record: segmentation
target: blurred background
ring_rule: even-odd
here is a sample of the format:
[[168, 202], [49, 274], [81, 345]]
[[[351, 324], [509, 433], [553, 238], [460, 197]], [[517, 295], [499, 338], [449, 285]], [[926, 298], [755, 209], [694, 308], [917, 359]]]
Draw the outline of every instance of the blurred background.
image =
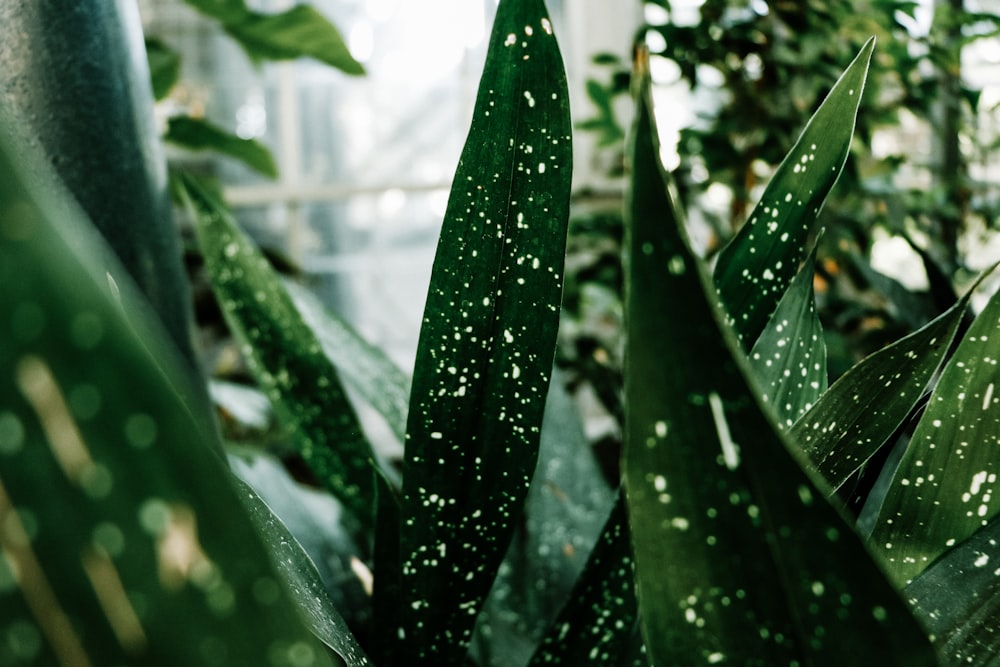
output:
[[[1000, 259], [1000, 0], [678, 0], [668, 1], [548, 0], [548, 5], [566, 62], [575, 124], [574, 196], [562, 336], [557, 359], [577, 400], [585, 409], [590, 440], [616, 442], [619, 420], [621, 293], [620, 251], [625, 142], [630, 115], [629, 74], [634, 43], [649, 47], [664, 161], [676, 178], [693, 239], [709, 261], [747, 218], [768, 179], [832, 84], [871, 35], [879, 39], [848, 165], [823, 212], [826, 224], [815, 285], [830, 350], [831, 381], [862, 356], [922, 325], [947, 307], [979, 271]], [[470, 120], [497, 0], [315, 0], [311, 4], [339, 28], [353, 57], [365, 67], [364, 76], [352, 76], [310, 59], [256, 65], [219, 26], [179, 0], [144, 0], [139, 3], [146, 36], [161, 40], [181, 56], [181, 78], [156, 108], [161, 124], [179, 113], [205, 119], [242, 138], [257, 140], [273, 153], [278, 175], [272, 179], [215, 152], [194, 152], [167, 145], [170, 162], [217, 177], [238, 220], [284, 270], [301, 278], [336, 312], [407, 371], [411, 368], [434, 250], [454, 171]], [[260, 12], [280, 12], [296, 4], [288, 0], [262, 0], [248, 3]], [[226, 348], [208, 339], [210, 365], [226, 370]]]

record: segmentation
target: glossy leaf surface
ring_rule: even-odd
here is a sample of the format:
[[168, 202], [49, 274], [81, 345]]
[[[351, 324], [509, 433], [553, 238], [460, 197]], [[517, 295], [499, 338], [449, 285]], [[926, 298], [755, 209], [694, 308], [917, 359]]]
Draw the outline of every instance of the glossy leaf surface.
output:
[[829, 93], [775, 173], [748, 221], [720, 253], [714, 274], [714, 280], [733, 327], [744, 349], [749, 350], [761, 332], [807, 253], [809, 237], [816, 233], [816, 222], [822, 205], [840, 174], [847, 157], [874, 44], [873, 37], [866, 44]]
[[[307, 630], [271, 565], [266, 549], [240, 505], [223, 462], [211, 446], [213, 427], [185, 402], [193, 395], [182, 360], [122, 267], [102, 260], [108, 252], [73, 208], [53, 203], [59, 193], [36, 189], [17, 169], [32, 156], [11, 153], [7, 135], [0, 129], [0, 312], [6, 313], [0, 325], [0, 545], [0, 628], [15, 633], [15, 665], [94, 667], [130, 664], [155, 666], [284, 663], [304, 655], [317, 667], [335, 664]], [[0, 653], [9, 659], [11, 644], [5, 641]]]
[[772, 405], [781, 425], [791, 427], [798, 418], [813, 405], [827, 387], [826, 347], [821, 324], [816, 311], [813, 286], [815, 255], [815, 249], [792, 282], [751, 351], [750, 358], [751, 367], [767, 401]]
[[373, 474], [377, 467], [375, 455], [362, 432], [353, 408], [343, 390], [336, 370], [327, 358], [315, 336], [302, 320], [279, 277], [253, 243], [237, 226], [225, 207], [190, 177], [179, 175], [178, 186], [195, 222], [195, 230], [218, 301], [258, 383], [268, 396], [279, 420], [286, 428], [293, 443], [319, 479], [363, 524], [372, 525], [374, 491]]
[[864, 359], [839, 378], [820, 398], [812, 408], [795, 423], [790, 432], [791, 437], [804, 451], [814, 466], [832, 488], [838, 488], [877, 451], [895, 431], [917, 403], [947, 350], [968, 304], [967, 296], [946, 312], [922, 328]]
[[401, 547], [402, 628], [409, 664], [444, 666], [461, 664], [478, 610], [490, 588], [517, 521], [535, 465], [541, 422], [555, 345], [568, 212], [571, 171], [571, 130], [565, 77], [557, 44], [542, 0], [500, 0], [470, 131], [454, 181], [434, 264], [416, 360], [408, 422], [403, 488]]
[[883, 558], [890, 573], [901, 586], [907, 584], [936, 558], [952, 546], [967, 539], [994, 516], [999, 508], [1000, 438], [1000, 339], [1000, 295], [995, 294], [975, 320], [944, 369], [897, 470], [876, 522], [871, 539], [874, 548]]
[[645, 94], [640, 101], [632, 157], [632, 187], [627, 212], [626, 333], [626, 435], [624, 468], [641, 622], [651, 665], [728, 663], [753, 665], [936, 664], [929, 642], [859, 539], [806, 474], [749, 385], [744, 355], [726, 324], [715, 291], [687, 243], [670, 197]]

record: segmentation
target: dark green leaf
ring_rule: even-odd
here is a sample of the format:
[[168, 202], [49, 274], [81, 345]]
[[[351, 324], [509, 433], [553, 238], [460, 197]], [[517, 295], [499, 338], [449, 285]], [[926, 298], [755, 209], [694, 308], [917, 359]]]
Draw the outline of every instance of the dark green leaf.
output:
[[751, 366], [766, 401], [770, 403], [783, 426], [789, 427], [810, 408], [827, 388], [826, 348], [821, 324], [816, 311], [813, 286], [815, 258], [815, 248], [779, 303], [767, 326], [761, 334], [750, 353]]
[[154, 98], [160, 100], [166, 97], [179, 79], [181, 60], [178, 53], [171, 49], [161, 40], [148, 36], [145, 41], [146, 52], [149, 64], [150, 74]]
[[944, 665], [957, 667], [968, 665], [975, 667], [995, 666], [1000, 663], [1000, 635], [996, 631], [1000, 618], [1000, 522], [995, 518], [970, 537], [948, 551], [913, 580], [905, 589], [905, 595], [910, 601], [915, 613], [931, 635]]
[[804, 129], [796, 144], [782, 162], [747, 222], [732, 241], [721, 251], [714, 275], [714, 280], [731, 323], [744, 349], [749, 349], [760, 334], [807, 252], [808, 238], [816, 232], [816, 221], [823, 203], [842, 170], [847, 157], [874, 44], [873, 37], [865, 45], [854, 61], [843, 74]]
[[624, 471], [641, 621], [651, 665], [723, 663], [756, 665], [937, 664], [928, 641], [861, 541], [805, 473], [748, 381], [749, 369], [704, 270], [686, 242], [659, 157], [659, 146], [652, 129], [647, 88], [639, 103], [632, 158], [632, 188], [628, 206], [626, 296], [626, 419]]
[[300, 4], [280, 14], [264, 14], [249, 12], [240, 17], [238, 21], [223, 22], [225, 30], [238, 41], [253, 59], [281, 60], [310, 57], [352, 75], [361, 75], [365, 73], [364, 67], [352, 57], [338, 29], [310, 5]]
[[204, 120], [186, 116], [174, 116], [169, 119], [167, 133], [163, 136], [166, 141], [194, 150], [214, 150], [239, 160], [260, 173], [273, 178], [277, 177], [277, 169], [270, 151], [256, 140], [237, 137]]
[[324, 485], [365, 525], [372, 525], [374, 497], [373, 472], [378, 468], [375, 455], [362, 432], [353, 408], [343, 390], [336, 370], [324, 354], [321, 346], [294, 306], [279, 277], [253, 243], [237, 226], [226, 208], [190, 177], [179, 173], [176, 185], [194, 219], [197, 236], [215, 292], [229, 326], [239, 340], [255, 379], [271, 400], [276, 415], [300, 453]]
[[791, 429], [790, 435], [812, 461], [815, 468], [833, 489], [837, 489], [877, 451], [896, 430], [917, 403], [949, 347], [968, 303], [968, 294], [949, 310], [917, 331], [868, 357], [841, 376], [817, 402]]
[[345, 383], [382, 415], [393, 432], [402, 443], [405, 437], [410, 381], [404, 372], [381, 350], [368, 343], [343, 320], [328, 310], [309, 289], [290, 281], [285, 281], [285, 285], [299, 314], [316, 335], [324, 352], [337, 369]]
[[108, 251], [75, 209], [54, 203], [59, 193], [24, 180], [19, 171], [32, 155], [12, 152], [0, 117], [0, 308], [6, 314], [0, 327], [0, 473], [0, 622], [5, 638], [0, 652], [9, 665], [12, 630], [16, 665], [94, 667], [131, 664], [155, 667], [260, 664], [262, 657], [285, 664], [296, 656], [308, 656], [317, 667], [335, 664], [307, 630], [269, 560], [268, 552], [242, 509], [222, 460], [211, 447], [214, 427], [186, 402], [195, 395], [181, 358], [122, 266], [106, 261]]
[[997, 514], [1000, 465], [1000, 393], [994, 390], [1000, 382], [1000, 295], [995, 294], [973, 323], [944, 369], [898, 468], [875, 525], [871, 540], [874, 549], [885, 559], [887, 570], [900, 585], [908, 583], [932, 561], [952, 546], [967, 539]]
[[470, 132], [455, 178], [436, 255], [415, 366], [407, 432], [401, 536], [403, 611], [402, 626], [410, 665], [460, 665], [479, 609], [505, 553], [535, 466], [540, 427], [555, 345], [571, 180], [571, 130], [566, 83], [559, 51], [542, 0], [500, 0]]

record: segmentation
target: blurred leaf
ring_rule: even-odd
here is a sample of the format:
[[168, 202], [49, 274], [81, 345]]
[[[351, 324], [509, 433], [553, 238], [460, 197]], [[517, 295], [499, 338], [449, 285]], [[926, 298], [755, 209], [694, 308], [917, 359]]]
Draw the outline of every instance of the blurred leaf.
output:
[[160, 100], [166, 97], [177, 82], [180, 74], [181, 59], [179, 54], [167, 46], [163, 41], [153, 37], [146, 37], [145, 45], [149, 66], [153, 93], [156, 100]]
[[243, 18], [249, 11], [247, 6], [245, 0], [183, 0], [189, 5], [206, 15], [219, 20], [224, 23], [232, 22], [236, 22]]
[[314, 293], [299, 284], [286, 280], [284, 284], [296, 308], [304, 321], [316, 335], [326, 355], [336, 367], [344, 382], [381, 414], [401, 442], [405, 439], [406, 417], [409, 399], [410, 379], [383, 351], [367, 342], [343, 320], [327, 309]]
[[215, 292], [231, 330], [240, 342], [242, 351], [257, 382], [269, 397], [278, 419], [285, 427], [294, 445], [321, 482], [366, 526], [372, 525], [375, 493], [372, 474], [378, 467], [376, 456], [361, 430], [354, 410], [342, 388], [337, 371], [324, 354], [321, 345], [295, 308], [279, 277], [253, 243], [236, 225], [227, 209], [190, 176], [179, 174], [175, 186], [195, 221], [195, 230]]
[[[306, 623], [313, 634], [344, 660], [346, 667], [364, 667], [371, 664], [331, 600], [314, 563], [293, 535], [257, 494], [250, 485], [238, 478], [233, 478], [243, 505], [264, 540], [270, 547], [274, 566], [301, 612]], [[266, 597], [271, 592], [262, 587], [256, 594]]]
[[300, 4], [278, 14], [262, 14], [248, 11], [237, 21], [223, 21], [223, 28], [240, 43], [252, 59], [286, 60], [302, 57], [310, 57], [352, 75], [363, 75], [365, 71], [362, 65], [352, 57], [338, 29], [312, 6]]
[[1000, 522], [995, 518], [970, 537], [948, 551], [913, 580], [905, 589], [905, 593], [918, 617], [932, 636], [943, 664], [949, 666], [970, 665], [974, 667], [1000, 665], [1000, 635], [996, 631], [1000, 618], [1000, 572], [997, 565], [1000, 560]]
[[172, 116], [168, 122], [168, 128], [164, 140], [192, 150], [215, 150], [240, 161], [262, 174], [273, 178], [277, 177], [277, 169], [270, 151], [259, 142], [253, 139], [244, 139], [231, 134], [203, 120], [187, 116]]
[[708, 278], [687, 243], [669, 191], [670, 182], [659, 161], [659, 146], [652, 125], [647, 79], [640, 102], [632, 155], [632, 188], [627, 208], [629, 228], [626, 298], [626, 418], [624, 479], [635, 560], [640, 615], [650, 664], [881, 664], [933, 665], [937, 663], [926, 637], [859, 539], [806, 474], [747, 381], [749, 370]]
[[816, 250], [814, 249], [789, 287], [750, 353], [750, 364], [766, 401], [770, 403], [783, 426], [789, 427], [810, 408], [827, 388], [826, 348], [821, 324], [816, 311], [813, 285]]
[[187, 403], [189, 374], [146, 302], [120, 265], [107, 261], [108, 250], [74, 209], [56, 201], [60, 194], [23, 178], [20, 171], [33, 155], [14, 151], [0, 117], [0, 311], [6, 314], [0, 329], [0, 526], [0, 623], [5, 636], [0, 653], [9, 659], [12, 637], [17, 665], [93, 667], [130, 664], [169, 667], [180, 665], [259, 664], [263, 656], [276, 663], [307, 655], [317, 667], [335, 664], [306, 629], [272, 566], [266, 549], [240, 505], [226, 469], [209, 443], [214, 440], [213, 426]]
[[402, 508], [402, 629], [409, 665], [460, 666], [477, 613], [490, 588], [517, 521], [536, 462], [539, 434], [556, 339], [571, 178], [571, 131], [566, 83], [559, 51], [542, 0], [500, 0], [470, 132], [456, 174], [437, 251], [417, 353], [408, 422]]
[[529, 667], [548, 665], [585, 666], [604, 667], [618, 662], [636, 640], [634, 632], [638, 614], [634, 586], [633, 567], [626, 508], [623, 495], [619, 494], [605, 525], [580, 577], [558, 617], [532, 657]]
[[720, 253], [714, 274], [714, 280], [727, 313], [744, 349], [749, 349], [760, 334], [807, 252], [808, 238], [816, 233], [816, 220], [823, 203], [843, 169], [852, 139], [856, 117], [874, 45], [873, 37], [866, 44], [829, 93], [775, 173], [748, 221]]
[[876, 552], [884, 558], [888, 572], [901, 585], [907, 584], [936, 558], [952, 546], [967, 539], [996, 514], [1000, 467], [1000, 392], [995, 392], [995, 386], [1000, 383], [1000, 296], [995, 294], [975, 320], [944, 369], [900, 463], [873, 530], [871, 541]]
[[878, 351], [857, 364], [839, 378], [793, 426], [789, 434], [812, 461], [815, 468], [833, 489], [837, 489], [877, 451], [896, 430], [917, 403], [948, 349], [968, 303], [968, 293], [946, 312], [917, 331]]

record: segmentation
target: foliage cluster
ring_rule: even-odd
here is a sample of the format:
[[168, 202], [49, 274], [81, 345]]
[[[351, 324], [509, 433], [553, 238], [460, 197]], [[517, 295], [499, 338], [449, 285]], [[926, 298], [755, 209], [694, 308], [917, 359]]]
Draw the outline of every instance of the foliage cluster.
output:
[[[1000, 641], [989, 629], [1000, 613], [996, 515], [1000, 435], [1000, 296], [973, 318], [966, 293], [936, 319], [865, 359], [827, 388], [826, 350], [814, 298], [815, 240], [823, 228], [820, 212], [848, 157], [875, 43], [869, 39], [826, 96], [771, 179], [744, 227], [720, 253], [711, 276], [690, 245], [673, 183], [661, 166], [645, 58], [636, 59], [637, 112], [631, 135], [624, 233], [625, 343], [622, 484], [609, 488], [586, 448], [565, 396], [550, 382], [562, 291], [570, 196], [571, 126], [560, 52], [541, 0], [500, 0], [472, 125], [445, 214], [412, 380], [274, 271], [209, 189], [183, 174], [173, 184], [192, 218], [220, 304], [280, 422], [323, 493], [286, 485], [276, 494], [297, 505], [283, 522], [259, 497], [281, 477], [267, 472], [256, 489], [232, 472], [269, 465], [257, 456], [225, 458], [194, 374], [125, 270], [20, 138], [6, 103], [0, 105], [0, 304], [8, 316], [0, 332], [0, 665], [362, 665], [998, 664]], [[351, 533], [338, 548], [371, 613], [345, 622], [304, 547], [332, 497]], [[406, 443], [401, 474], [377, 458], [356, 415], [357, 400], [372, 404]]]

